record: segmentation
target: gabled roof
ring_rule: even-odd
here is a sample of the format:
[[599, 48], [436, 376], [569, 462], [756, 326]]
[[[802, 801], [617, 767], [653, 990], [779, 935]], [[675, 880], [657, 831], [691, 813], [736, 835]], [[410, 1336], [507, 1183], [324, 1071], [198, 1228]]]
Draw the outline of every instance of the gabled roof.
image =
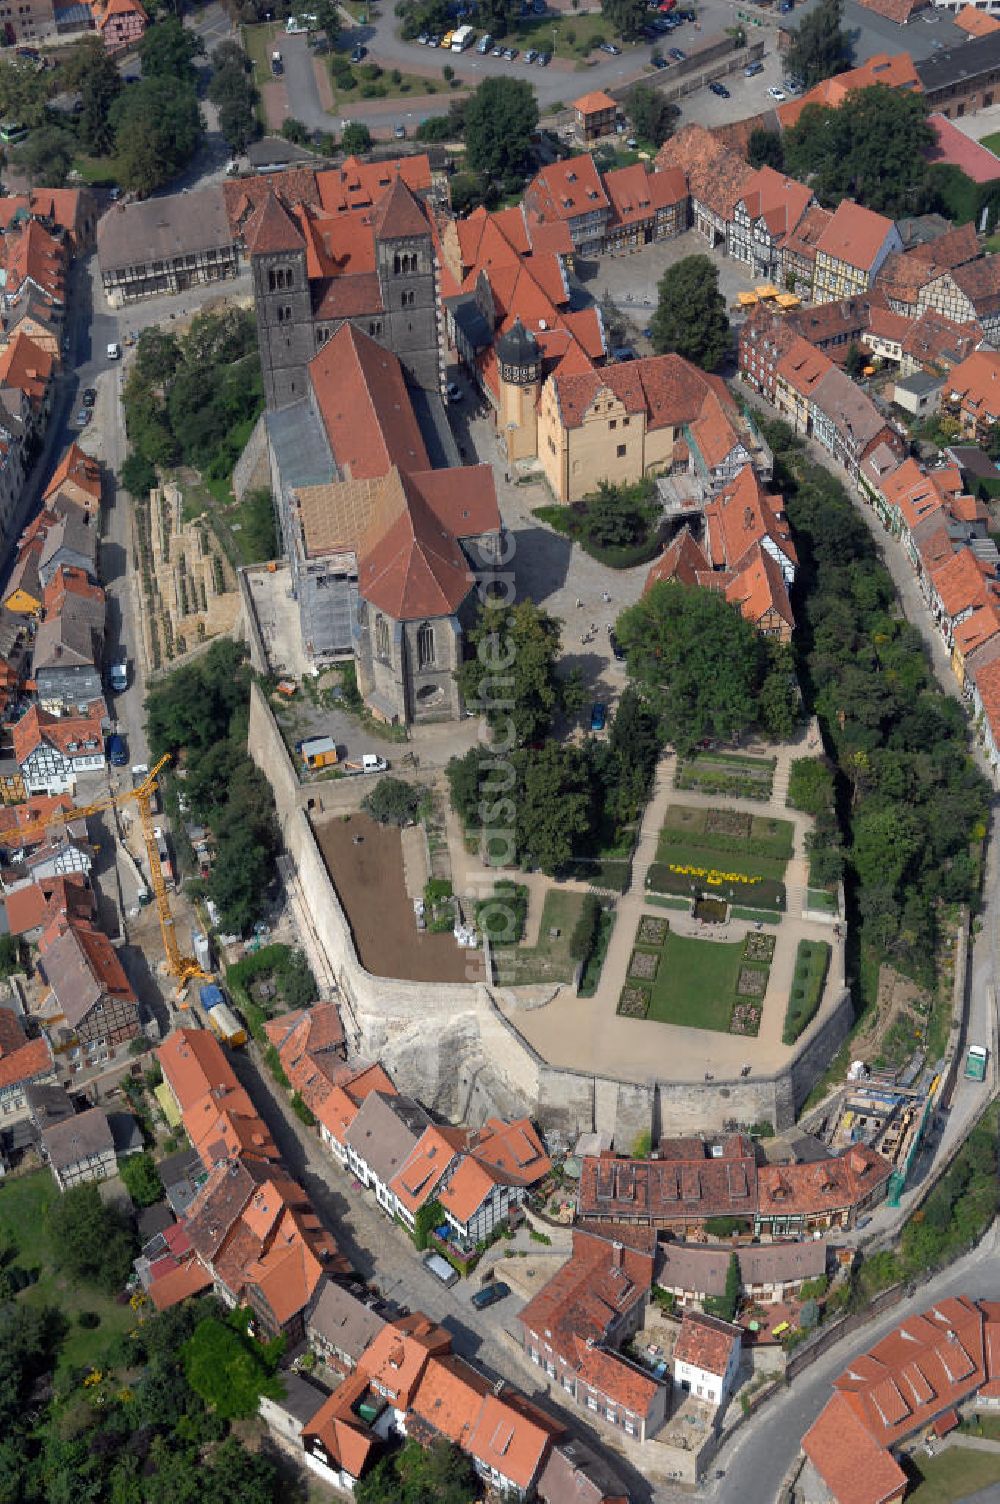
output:
[[75, 1028], [97, 1004], [107, 997], [137, 1006], [137, 1000], [115, 950], [107, 936], [86, 921], [59, 914], [44, 932], [38, 945], [45, 977], [69, 1025]]
[[316, 1297], [307, 1317], [307, 1328], [340, 1351], [347, 1354], [355, 1362], [387, 1324], [385, 1319], [361, 1301], [342, 1285], [332, 1280], [324, 1279], [321, 1283]]
[[[452, 1354], [446, 1354], [428, 1361], [412, 1402], [412, 1418], [428, 1429], [428, 1439], [443, 1437], [466, 1451], [486, 1397], [492, 1393], [492, 1386], [486, 1378], [462, 1359]], [[408, 1433], [412, 1431], [411, 1418], [408, 1418]]]
[[477, 1421], [468, 1440], [467, 1449], [472, 1457], [488, 1470], [493, 1470], [523, 1490], [528, 1490], [538, 1475], [551, 1445], [552, 1435], [534, 1420], [501, 1397], [490, 1394], [485, 1400]]
[[355, 1408], [364, 1397], [367, 1389], [367, 1379], [360, 1375], [351, 1375], [335, 1390], [303, 1428], [302, 1439], [312, 1453], [316, 1440], [321, 1444], [332, 1466], [354, 1478], [359, 1478], [380, 1444], [374, 1434], [356, 1415]]
[[366, 1096], [345, 1135], [345, 1141], [387, 1186], [391, 1182], [411, 1152], [429, 1122], [429, 1117], [422, 1107], [411, 1098], [375, 1091]]
[[793, 567], [797, 562], [797, 554], [780, 496], [766, 492], [753, 467], [748, 464], [743, 466], [735, 478], [705, 508], [710, 553], [714, 566], [738, 570], [753, 546], [766, 540]]
[[953, 18], [954, 24], [960, 29], [972, 36], [982, 36], [1000, 30], [1000, 21], [996, 17], [978, 9], [974, 3], [963, 4]]
[[692, 422], [701, 415], [706, 397], [714, 392], [725, 409], [735, 413], [735, 405], [723, 382], [702, 372], [682, 357], [672, 353], [609, 366], [576, 375], [557, 371], [550, 379], [555, 391], [563, 424], [568, 428], [578, 427], [602, 393], [611, 394], [621, 402], [629, 414], [645, 412], [648, 428], [676, 426]]
[[48, 1126], [42, 1133], [43, 1144], [50, 1164], [57, 1170], [69, 1170], [80, 1162], [93, 1156], [114, 1153], [114, 1143], [106, 1112], [101, 1107], [94, 1107]]
[[414, 1331], [404, 1330], [396, 1323], [385, 1325], [359, 1359], [358, 1371], [386, 1395], [396, 1408], [406, 1410], [411, 1403], [430, 1359], [448, 1354], [451, 1350], [451, 1337], [445, 1329], [421, 1318], [423, 1325], [417, 1324]]
[[907, 1484], [907, 1476], [888, 1452], [872, 1436], [843, 1395], [834, 1395], [802, 1440], [803, 1449], [838, 1504], [882, 1504], [900, 1499]]
[[844, 199], [837, 207], [817, 243], [817, 251], [853, 267], [870, 272], [880, 251], [894, 228], [891, 220], [848, 199]]
[[74, 488], [79, 488], [92, 498], [95, 504], [99, 504], [102, 492], [102, 467], [99, 461], [84, 452], [74, 440], [67, 448], [55, 470], [43, 494], [43, 502], [47, 502], [58, 493], [67, 491], [71, 496]]
[[524, 202], [530, 214], [543, 222], [549, 220], [564, 221], [610, 208], [608, 197], [594, 160], [588, 152], [546, 165], [540, 169], [525, 192]]
[[500, 524], [492, 473], [486, 465], [474, 469], [428, 470], [418, 474], [403, 474], [397, 469], [391, 471], [380, 491], [374, 516], [359, 548], [359, 592], [367, 600], [395, 620], [412, 620], [453, 615], [470, 591], [475, 578], [456, 538], [498, 531]]
[[610, 110], [617, 111], [617, 103], [610, 95], [603, 91], [591, 91], [572, 101], [571, 108], [584, 116], [591, 114], [602, 113]]
[[390, 1184], [390, 1188], [403, 1206], [412, 1214], [434, 1198], [438, 1186], [466, 1144], [467, 1136], [466, 1130], [459, 1128], [445, 1128], [429, 1125]]
[[739, 1327], [699, 1312], [684, 1312], [673, 1355], [674, 1363], [685, 1362], [719, 1378], [725, 1374], [733, 1348], [741, 1344], [741, 1331]]
[[308, 372], [329, 442], [340, 472], [350, 478], [380, 477], [394, 465], [404, 470], [428, 470], [430, 463], [397, 356], [348, 324], [344, 324], [312, 359]]
[[103, 745], [102, 725], [107, 713], [103, 700], [90, 705], [87, 715], [54, 716], [34, 704], [13, 728], [13, 747], [15, 759], [22, 767], [29, 757], [44, 741], [69, 759], [81, 754], [92, 755], [101, 750]]
[[193, 1107], [205, 1096], [217, 1092], [226, 1092], [237, 1089], [239, 1084], [219, 1041], [211, 1031], [205, 1029], [175, 1028], [157, 1049], [157, 1058], [164, 1076], [171, 1088], [182, 1113]]
[[47, 1038], [43, 1035], [26, 1043], [0, 1056], [0, 1089], [6, 1089], [20, 1082], [25, 1082], [54, 1073], [55, 1069], [52, 1050]]
[[721, 217], [728, 220], [747, 183], [753, 175], [753, 170], [737, 152], [733, 151], [702, 125], [692, 124], [683, 128], [661, 147], [656, 158], [656, 168], [678, 168], [685, 173], [692, 197]]

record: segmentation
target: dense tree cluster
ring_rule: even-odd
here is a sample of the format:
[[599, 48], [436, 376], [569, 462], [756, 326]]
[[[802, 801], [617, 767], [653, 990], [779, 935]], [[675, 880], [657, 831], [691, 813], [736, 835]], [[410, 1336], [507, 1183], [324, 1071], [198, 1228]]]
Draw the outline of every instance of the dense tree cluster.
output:
[[49, 1235], [56, 1265], [75, 1281], [93, 1284], [108, 1293], [115, 1293], [125, 1284], [137, 1249], [133, 1230], [128, 1220], [113, 1206], [105, 1205], [94, 1182], [69, 1188], [49, 1209]]
[[718, 288], [718, 267], [707, 255], [695, 254], [683, 258], [666, 269], [658, 285], [658, 304], [652, 318], [652, 342], [656, 353], [675, 352], [707, 370], [714, 370], [728, 353], [731, 343], [731, 334], [724, 298]]
[[498, 859], [515, 858], [522, 864], [552, 874], [564, 871], [575, 858], [588, 856], [615, 839], [617, 833], [634, 822], [649, 794], [660, 745], [654, 716], [633, 688], [627, 687], [621, 698], [606, 740], [589, 739], [580, 746], [548, 738], [494, 756], [490, 748], [472, 748], [464, 757], [452, 759], [447, 768], [452, 803], [469, 830], [483, 830], [489, 843], [491, 832], [510, 832], [512, 849], [500, 850], [505, 836], [496, 836], [497, 848], [489, 853]]
[[213, 645], [204, 657], [155, 684], [147, 701], [149, 741], [154, 758], [170, 751], [184, 772], [184, 792], [193, 816], [211, 829], [216, 839], [216, 859], [207, 883], [207, 893], [219, 906], [224, 927], [232, 932], [247, 934], [261, 914], [280, 842], [270, 785], [246, 753], [247, 723], [251, 674], [241, 646], [225, 639]]
[[850, 54], [850, 38], [842, 28], [843, 10], [842, 0], [822, 0], [793, 31], [792, 45], [787, 52], [785, 66], [790, 74], [799, 78], [807, 89], [846, 68]]
[[504, 178], [522, 171], [529, 158], [531, 139], [539, 120], [537, 100], [532, 85], [525, 81], [507, 77], [491, 77], [483, 81], [464, 103], [464, 135], [468, 165], [472, 171], [490, 179]]
[[925, 152], [935, 138], [927, 120], [928, 108], [922, 96], [880, 84], [850, 93], [842, 106], [834, 109], [812, 103], [805, 107], [796, 123], [781, 138], [785, 170], [809, 184], [822, 202], [831, 206], [849, 197], [878, 212], [894, 217], [919, 213], [934, 201]]
[[661, 91], [646, 85], [638, 84], [630, 91], [626, 98], [624, 108], [638, 137], [659, 147], [668, 139], [679, 116], [678, 107], [666, 101]]
[[705, 739], [735, 740], [755, 725], [778, 739], [790, 734], [798, 712], [798, 693], [790, 649], [762, 636], [718, 593], [668, 580], [658, 584], [618, 618], [617, 635], [627, 654], [630, 675], [642, 689], [657, 720], [663, 738], [684, 755]]
[[218, 479], [228, 477], [264, 404], [254, 317], [251, 310], [232, 308], [220, 313], [199, 313], [186, 335], [178, 336], [150, 327], [139, 336], [135, 360], [124, 391], [127, 430], [133, 453], [122, 470], [123, 483], [138, 496], [144, 493], [154, 467], [185, 462]]
[[[976, 845], [984, 833], [989, 791], [969, 755], [967, 723], [958, 704], [935, 686], [917, 629], [898, 616], [894, 587], [866, 528], [839, 482], [804, 456], [786, 426], [764, 425], [778, 459], [776, 480], [784, 496], [800, 559], [795, 598], [798, 629], [795, 640], [804, 695], [819, 719], [840, 787], [839, 803], [845, 822], [848, 892], [861, 924], [862, 942], [877, 958], [888, 954], [912, 968], [928, 967], [936, 944], [940, 901], [969, 902], [979, 884]], [[807, 788], [800, 774], [796, 781], [796, 799], [822, 807], [823, 790]]]
[[355, 1504], [466, 1504], [479, 1495], [479, 1486], [469, 1457], [445, 1440], [435, 1441], [426, 1449], [414, 1440], [408, 1440], [402, 1449], [380, 1460], [372, 1471], [359, 1481], [354, 1490]]
[[647, 6], [644, 0], [601, 0], [601, 13], [609, 22], [617, 35], [627, 39], [633, 39], [639, 36], [647, 19]]
[[218, 109], [219, 128], [230, 149], [236, 152], [244, 152], [247, 146], [259, 133], [259, 125], [256, 113], [259, 95], [252, 78], [250, 59], [237, 42], [227, 40], [219, 44], [212, 54], [213, 74], [208, 87], [208, 96]]

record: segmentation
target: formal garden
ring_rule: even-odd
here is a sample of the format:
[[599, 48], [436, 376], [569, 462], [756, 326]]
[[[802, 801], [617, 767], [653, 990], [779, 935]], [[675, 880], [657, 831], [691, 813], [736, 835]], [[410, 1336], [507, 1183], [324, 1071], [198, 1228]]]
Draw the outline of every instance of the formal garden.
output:
[[774, 935], [753, 931], [736, 943], [683, 936], [672, 930], [666, 917], [644, 914], [640, 920], [626, 980], [617, 1008], [618, 1015], [754, 1037], [758, 1033], [775, 945]]
[[827, 942], [804, 940], [799, 942], [791, 991], [788, 1001], [782, 1037], [783, 1044], [792, 1045], [810, 1024], [818, 1011], [822, 998], [831, 955], [831, 947]]
[[793, 824], [785, 820], [730, 810], [697, 808], [676, 804], [670, 805], [658, 841], [656, 860], [649, 868], [646, 884], [654, 893], [680, 896], [694, 901], [704, 895], [755, 909], [784, 911], [785, 903], [784, 873], [793, 852]]

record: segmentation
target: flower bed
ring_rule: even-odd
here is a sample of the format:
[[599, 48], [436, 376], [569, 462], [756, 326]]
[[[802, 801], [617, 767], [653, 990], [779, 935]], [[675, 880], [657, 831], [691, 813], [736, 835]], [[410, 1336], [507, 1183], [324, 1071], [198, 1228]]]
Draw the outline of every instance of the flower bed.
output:
[[740, 970], [736, 991], [738, 997], [755, 998], [763, 998], [766, 991], [768, 976], [768, 970], [750, 966], [743, 966]]
[[638, 944], [660, 947], [664, 944], [669, 928], [669, 924], [667, 920], [648, 915], [642, 915], [637, 931], [636, 940]]
[[635, 950], [632, 955], [628, 973], [629, 977], [642, 981], [651, 982], [655, 980], [660, 958], [656, 953], [649, 951]]
[[650, 866], [645, 885], [654, 892], [691, 896], [693, 887], [695, 892], [704, 891], [726, 897], [730, 902], [765, 909], [785, 910], [785, 887], [783, 882], [770, 878], [761, 878], [751, 883], [729, 880], [718, 886], [710, 887], [704, 879], [672, 870], [666, 862], [656, 862]]
[[760, 1006], [751, 1003], [739, 1002], [734, 1006], [731, 1018], [729, 1032], [734, 1035], [753, 1036], [758, 1035], [762, 1012]]
[[744, 942], [743, 955], [747, 961], [768, 963], [772, 961], [776, 942], [773, 935], [756, 932], [751, 932], [746, 935]]
[[622, 990], [617, 1010], [619, 1016], [645, 1019], [648, 1013], [650, 998], [649, 992], [646, 988], [632, 984], [627, 984]]
[[704, 834], [710, 835], [715, 834], [748, 841], [751, 835], [752, 819], [750, 814], [727, 810], [708, 810], [704, 826]]

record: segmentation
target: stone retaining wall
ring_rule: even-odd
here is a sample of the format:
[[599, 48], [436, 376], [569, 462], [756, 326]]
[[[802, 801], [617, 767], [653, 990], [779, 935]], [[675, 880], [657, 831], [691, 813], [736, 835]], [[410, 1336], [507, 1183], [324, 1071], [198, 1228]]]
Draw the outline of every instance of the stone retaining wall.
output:
[[647, 1082], [632, 1082], [560, 1068], [545, 1062], [498, 1007], [493, 990], [477, 981], [444, 985], [373, 976], [360, 964], [347, 918], [325, 865], [307, 809], [318, 804], [300, 784], [265, 696], [256, 684], [252, 688], [247, 750], [272, 785], [285, 845], [334, 977], [356, 1020], [361, 1054], [382, 1060], [401, 1088], [447, 1116], [476, 1123], [492, 1113], [511, 1114], [527, 1111], [571, 1142], [580, 1132], [596, 1130], [610, 1135], [616, 1148], [627, 1153], [640, 1135], [682, 1134], [701, 1130], [722, 1131], [731, 1119], [743, 1123], [767, 1120], [778, 1129], [792, 1125], [796, 1110], [848, 1032], [853, 1012], [846, 989], [804, 1035], [801, 1049], [789, 1069], [772, 1076], [705, 1083], [658, 1080], [652, 1072]]

